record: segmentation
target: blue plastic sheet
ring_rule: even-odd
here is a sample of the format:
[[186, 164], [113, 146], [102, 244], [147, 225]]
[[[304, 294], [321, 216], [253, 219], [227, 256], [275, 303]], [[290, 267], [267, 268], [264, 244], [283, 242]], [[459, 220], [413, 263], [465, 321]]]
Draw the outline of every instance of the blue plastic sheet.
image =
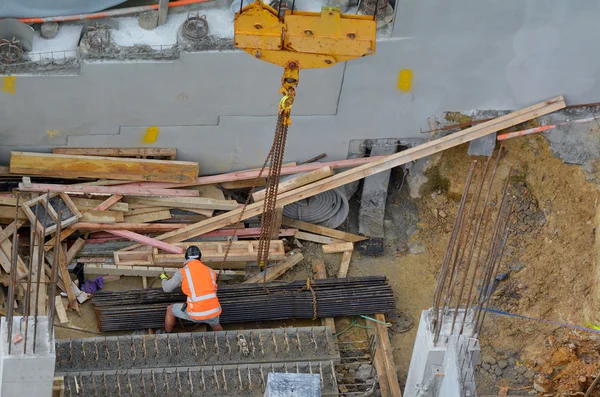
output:
[[114, 6], [125, 2], [127, 0], [0, 0], [0, 18], [45, 17], [58, 16], [91, 13], [101, 11]]

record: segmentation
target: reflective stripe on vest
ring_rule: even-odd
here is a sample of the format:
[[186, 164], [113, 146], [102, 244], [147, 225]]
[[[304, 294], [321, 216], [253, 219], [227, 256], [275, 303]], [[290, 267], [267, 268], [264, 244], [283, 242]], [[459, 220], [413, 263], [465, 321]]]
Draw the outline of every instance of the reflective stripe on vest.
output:
[[217, 308], [205, 311], [197, 312], [189, 311], [188, 309], [187, 313], [191, 316], [197, 316], [199, 317], [204, 316], [208, 316], [208, 315], [217, 313], [221, 311], [221, 306], [217, 307]]
[[[192, 296], [187, 299], [188, 302], [197, 302], [217, 297], [216, 293], [211, 293], [199, 296], [196, 295], [190, 271], [188, 267], [184, 266], [184, 270], [186, 277]], [[215, 285], [213, 272], [209, 268], [209, 272], [213, 283]], [[196, 315], [202, 315], [201, 313]], [[211, 314], [210, 312], [206, 314]], [[213, 311], [213, 313], [215, 312], [217, 311]]]

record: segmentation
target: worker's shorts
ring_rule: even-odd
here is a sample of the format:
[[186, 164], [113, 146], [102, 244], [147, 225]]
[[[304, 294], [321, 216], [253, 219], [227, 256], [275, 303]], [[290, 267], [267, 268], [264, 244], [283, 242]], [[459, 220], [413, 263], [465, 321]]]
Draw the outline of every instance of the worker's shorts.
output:
[[172, 313], [175, 317], [196, 323], [203, 323], [207, 324], [212, 327], [219, 325], [219, 316], [212, 318], [201, 320], [196, 320], [191, 318], [188, 313], [183, 307], [186, 303], [173, 303], [172, 306]]

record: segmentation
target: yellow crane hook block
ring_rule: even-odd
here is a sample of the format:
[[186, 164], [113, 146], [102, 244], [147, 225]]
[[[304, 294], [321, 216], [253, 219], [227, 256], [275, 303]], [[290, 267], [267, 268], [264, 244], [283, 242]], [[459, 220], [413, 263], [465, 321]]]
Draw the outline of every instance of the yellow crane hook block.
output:
[[258, 0], [248, 5], [236, 14], [234, 22], [234, 42], [236, 47], [247, 52], [256, 58], [293, 70], [328, 67], [332, 66], [336, 63], [374, 54], [376, 43], [376, 22], [372, 16], [366, 16], [350, 14], [341, 14], [338, 7], [323, 7], [320, 13], [294, 10], [286, 10], [283, 17], [279, 18], [275, 9]]

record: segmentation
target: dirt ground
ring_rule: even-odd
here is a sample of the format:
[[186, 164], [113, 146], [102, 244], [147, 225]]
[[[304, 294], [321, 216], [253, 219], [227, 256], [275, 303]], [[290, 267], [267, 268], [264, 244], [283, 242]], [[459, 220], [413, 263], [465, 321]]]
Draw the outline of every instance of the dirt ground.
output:
[[[501, 386], [508, 387], [511, 394], [544, 393], [569, 396], [584, 392], [600, 370], [600, 335], [559, 325], [585, 326], [593, 320], [592, 289], [594, 262], [594, 218], [599, 195], [597, 184], [587, 181], [580, 166], [567, 165], [552, 155], [547, 141], [540, 135], [509, 140], [498, 171], [498, 184], [507, 176], [509, 165], [516, 170], [511, 182], [518, 198], [514, 216], [517, 222], [511, 234], [500, 272], [505, 277], [498, 283], [492, 303], [494, 309], [555, 323], [496, 315], [487, 316], [481, 338], [482, 350], [482, 363], [478, 373], [479, 395], [496, 394]], [[402, 170], [394, 170], [390, 186], [386, 216], [385, 255], [380, 257], [361, 256], [355, 249], [348, 276], [386, 274], [395, 294], [396, 308], [406, 332], [390, 333], [399, 378], [402, 386], [406, 379], [420, 313], [431, 306], [437, 273], [448, 243], [468, 169], [473, 158], [466, 155], [467, 145], [443, 153], [437, 165], [428, 172], [430, 182], [422, 189], [422, 199], [410, 199]], [[336, 274], [342, 254], [322, 255], [319, 245], [304, 242], [302, 250], [306, 259], [285, 275], [282, 280], [301, 279], [312, 276], [311, 259], [324, 256], [329, 276]], [[98, 332], [91, 303], [82, 306], [82, 317], [69, 313], [72, 324], [94, 333]], [[105, 285], [107, 290], [141, 288], [141, 279], [128, 277]], [[56, 328], [57, 338], [94, 336], [70, 329]]]

